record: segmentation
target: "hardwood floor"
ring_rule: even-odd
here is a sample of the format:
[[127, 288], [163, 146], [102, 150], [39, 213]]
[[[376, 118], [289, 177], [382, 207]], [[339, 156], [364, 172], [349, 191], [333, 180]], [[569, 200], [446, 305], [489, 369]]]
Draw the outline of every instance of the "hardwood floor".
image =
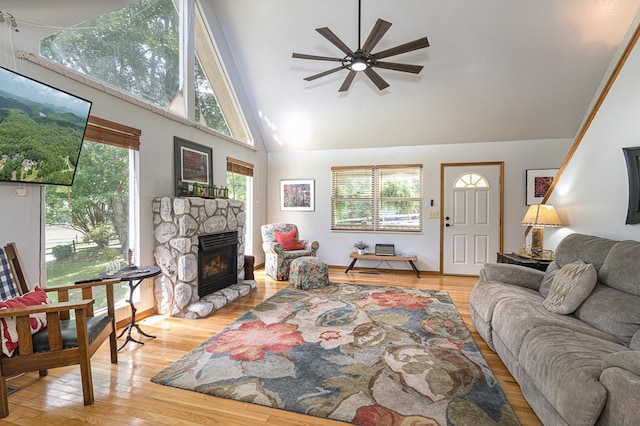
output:
[[[31, 373], [8, 382], [21, 389], [9, 396], [10, 415], [0, 423], [12, 425], [66, 425], [82, 424], [105, 425], [274, 425], [337, 425], [342, 423], [241, 402], [219, 398], [151, 383], [151, 377], [221, 329], [248, 310], [286, 286], [288, 282], [276, 282], [261, 270], [256, 272], [257, 289], [205, 319], [191, 320], [153, 316], [139, 322], [144, 331], [157, 336], [156, 340], [141, 337], [144, 345], [129, 343], [119, 354], [119, 363], [115, 366], [109, 363], [108, 345], [104, 345], [92, 359], [92, 366], [95, 394], [95, 404], [85, 407], [83, 403], [79, 371], [78, 367], [67, 367], [50, 370], [47, 377], [39, 378], [37, 373]], [[518, 386], [500, 360], [486, 345], [474, 329], [469, 316], [468, 302], [471, 290], [477, 278], [467, 277], [424, 275], [419, 279], [411, 272], [383, 272], [379, 274], [369, 274], [357, 269], [345, 274], [343, 268], [330, 268], [330, 281], [444, 290], [448, 292], [473, 335], [523, 425], [537, 425], [541, 424], [524, 399]]]

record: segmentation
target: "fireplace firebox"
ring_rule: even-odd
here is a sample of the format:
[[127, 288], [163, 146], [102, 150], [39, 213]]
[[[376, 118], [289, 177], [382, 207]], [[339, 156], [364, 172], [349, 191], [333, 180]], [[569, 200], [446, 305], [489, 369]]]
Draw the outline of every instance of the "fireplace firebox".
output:
[[202, 235], [198, 237], [199, 242], [198, 261], [198, 284], [197, 288], [199, 297], [203, 297], [216, 291], [237, 283], [237, 248], [238, 242], [237, 231]]

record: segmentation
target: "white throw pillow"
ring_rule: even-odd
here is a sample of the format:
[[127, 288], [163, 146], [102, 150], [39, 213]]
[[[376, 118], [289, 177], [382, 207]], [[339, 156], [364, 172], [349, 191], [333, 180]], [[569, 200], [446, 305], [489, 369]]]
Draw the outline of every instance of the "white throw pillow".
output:
[[564, 315], [573, 313], [584, 301], [592, 292], [596, 285], [597, 279], [597, 273], [592, 264], [587, 264], [580, 260], [563, 266], [556, 274], [550, 287], [548, 295], [542, 304], [548, 311]]

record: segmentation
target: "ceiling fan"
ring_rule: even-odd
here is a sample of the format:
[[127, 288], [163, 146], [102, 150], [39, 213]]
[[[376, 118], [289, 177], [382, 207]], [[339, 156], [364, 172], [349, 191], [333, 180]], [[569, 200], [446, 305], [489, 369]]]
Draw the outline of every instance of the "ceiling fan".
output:
[[363, 71], [381, 91], [390, 85], [372, 68], [380, 68], [417, 74], [422, 70], [422, 66], [380, 61], [382, 59], [392, 56], [428, 47], [429, 43], [426, 37], [421, 38], [398, 46], [375, 53], [371, 52], [389, 29], [392, 24], [381, 19], [377, 20], [364, 44], [361, 46], [361, 0], [358, 0], [358, 47], [354, 52], [327, 27], [319, 28], [315, 30], [341, 50], [346, 56], [339, 58], [293, 53], [292, 58], [340, 62], [341, 66], [304, 78], [308, 82], [344, 69], [350, 70], [338, 92], [347, 91], [359, 71]]

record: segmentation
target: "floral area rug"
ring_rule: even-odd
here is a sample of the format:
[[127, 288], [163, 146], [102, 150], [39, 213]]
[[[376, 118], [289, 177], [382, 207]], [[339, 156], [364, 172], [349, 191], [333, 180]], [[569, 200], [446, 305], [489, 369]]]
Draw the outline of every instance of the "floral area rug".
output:
[[438, 291], [338, 283], [333, 283], [324, 288], [307, 290], [288, 288], [281, 290], [151, 379], [153, 382], [221, 397], [362, 425], [515, 425], [519, 423], [502, 390], [446, 292]]

